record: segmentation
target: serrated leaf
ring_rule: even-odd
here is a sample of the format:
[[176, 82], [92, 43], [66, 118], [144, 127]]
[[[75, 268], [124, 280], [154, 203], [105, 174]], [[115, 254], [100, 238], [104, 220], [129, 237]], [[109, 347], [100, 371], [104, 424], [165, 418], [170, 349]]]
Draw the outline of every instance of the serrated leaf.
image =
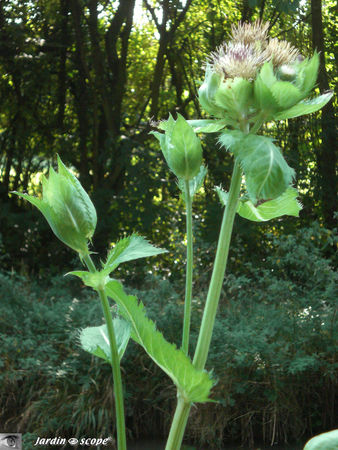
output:
[[108, 253], [107, 260], [103, 267], [104, 271], [108, 274], [117, 268], [119, 264], [125, 262], [137, 259], [156, 255], [167, 252], [167, 250], [155, 247], [151, 244], [143, 237], [136, 234], [132, 234], [132, 235], [122, 239], [116, 243], [115, 247]]
[[285, 215], [296, 216], [297, 218], [302, 207], [297, 200], [298, 191], [293, 188], [288, 188], [282, 195], [273, 200], [267, 201], [256, 207], [250, 200], [243, 202], [239, 201], [238, 209], [237, 211], [240, 216], [249, 220], [259, 222], [266, 221]]
[[[192, 128], [193, 128], [195, 133], [212, 133], [217, 132], [222, 129], [227, 125], [228, 125], [230, 121], [222, 120], [206, 119], [203, 119], [199, 120], [187, 120], [187, 121]], [[231, 121], [231, 125], [232, 123], [234, 121]]]
[[177, 387], [181, 395], [189, 402], [207, 402], [213, 382], [209, 374], [205, 371], [197, 370], [189, 359], [182, 350], [178, 350], [175, 345], [168, 342], [156, 328], [155, 323], [146, 316], [144, 306], [135, 296], [127, 295], [124, 291], [122, 286], [117, 280], [111, 280], [106, 285], [106, 293], [109, 297], [113, 298], [119, 307], [119, 312], [131, 325], [132, 329], [131, 336], [138, 344], [140, 344], [157, 365], [169, 376]]
[[304, 448], [304, 450], [337, 450], [338, 448], [338, 430], [336, 429], [319, 435], [314, 437], [307, 442]]
[[303, 93], [303, 98], [307, 96], [314, 86], [316, 82], [317, 78], [320, 60], [319, 57], [319, 53], [315, 52], [313, 56], [309, 59], [304, 59], [299, 65], [299, 73], [297, 77], [297, 85], [299, 82], [299, 87]]
[[218, 143], [219, 143], [228, 150], [234, 152], [237, 146], [246, 136], [242, 131], [238, 130], [224, 130], [220, 135], [218, 139]]
[[271, 62], [266, 62], [262, 67], [254, 83], [254, 95], [256, 104], [260, 110], [271, 111], [278, 110], [278, 105], [276, 100], [273, 96], [271, 91], [271, 87], [277, 80], [277, 79], [274, 73], [273, 66]]
[[[249, 200], [242, 200], [238, 203], [237, 212], [240, 216], [249, 220], [259, 222], [266, 221], [285, 215], [289, 215], [298, 217], [302, 206], [297, 200], [298, 191], [294, 188], [289, 187], [280, 197], [273, 200], [267, 201], [257, 206], [256, 206]], [[220, 187], [216, 187], [215, 189], [223, 206], [226, 206], [229, 194]]]
[[313, 99], [300, 102], [294, 106], [286, 110], [274, 114], [274, 120], [279, 120], [288, 119], [308, 114], [315, 112], [319, 110], [323, 107], [329, 102], [334, 93], [330, 92], [319, 96]]
[[[112, 364], [110, 347], [107, 326], [105, 325], [94, 327], [89, 327], [82, 329], [79, 336], [81, 345], [84, 350], [94, 355], [103, 359], [110, 364]], [[131, 330], [130, 324], [125, 320], [121, 318], [114, 318], [113, 324], [118, 352], [120, 362], [121, 361], [130, 338]]]
[[[199, 190], [201, 188], [207, 173], [207, 169], [205, 166], [201, 165], [199, 173], [191, 180], [189, 180], [189, 187], [190, 197], [193, 198], [193, 197]], [[180, 179], [178, 183], [178, 185], [185, 198], [186, 186], [186, 182], [185, 184], [184, 180]]]
[[240, 142], [241, 145], [234, 145], [234, 155], [239, 161], [244, 172], [247, 190], [251, 200], [254, 204], [260, 199], [274, 199], [281, 195], [288, 187], [291, 183], [294, 175], [294, 170], [288, 166], [279, 149], [273, 144], [272, 139], [262, 136], [247, 134]]
[[229, 192], [223, 190], [220, 186], [216, 186], [215, 189], [215, 190], [217, 193], [220, 201], [223, 206], [227, 206], [226, 205], [228, 201]]
[[284, 109], [289, 108], [303, 98], [301, 91], [295, 86], [291, 82], [285, 81], [278, 81], [272, 85], [270, 89], [274, 97], [277, 102], [279, 107]]
[[105, 285], [106, 277], [107, 279], [107, 274], [102, 271], [91, 272], [87, 271], [71, 271], [66, 274], [67, 277], [67, 275], [71, 275], [79, 277], [83, 282], [86, 286], [91, 287], [96, 290], [103, 287]]

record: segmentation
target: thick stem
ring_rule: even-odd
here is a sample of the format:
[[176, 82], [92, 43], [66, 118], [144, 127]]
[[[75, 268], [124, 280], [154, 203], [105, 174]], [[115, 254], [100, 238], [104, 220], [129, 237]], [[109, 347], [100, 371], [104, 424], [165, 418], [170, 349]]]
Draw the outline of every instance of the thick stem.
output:
[[[231, 182], [228, 200], [224, 213], [217, 249], [214, 266], [201, 326], [193, 363], [196, 368], [201, 370], [204, 369], [208, 354], [218, 305], [226, 267], [233, 225], [239, 197], [242, 174], [239, 164], [235, 161], [234, 169]], [[183, 398], [179, 398], [171, 429], [167, 443], [166, 450], [178, 450], [180, 449], [191, 406], [191, 403], [184, 402]]]
[[[103, 312], [107, 327], [111, 353], [112, 368], [114, 387], [115, 408], [117, 432], [118, 450], [127, 450], [126, 442], [125, 421], [124, 414], [123, 391], [120, 364], [113, 323], [109, 302], [106, 294], [104, 288], [99, 288], [97, 291], [99, 295]], [[83, 258], [90, 272], [95, 272], [95, 266], [89, 254], [87, 255]]]
[[166, 445], [165, 450], [180, 450], [182, 442], [190, 410], [192, 404], [185, 402], [183, 398], [179, 396], [175, 413]]
[[187, 246], [186, 278], [185, 296], [184, 313], [183, 333], [182, 342], [182, 349], [188, 356], [189, 346], [190, 325], [191, 319], [191, 310], [192, 294], [193, 272], [193, 241], [192, 218], [192, 199], [190, 194], [190, 190], [189, 181], [185, 181], [185, 189], [186, 193], [185, 197], [186, 207], [186, 224]]
[[214, 326], [216, 314], [224, 278], [233, 226], [234, 220], [236, 213], [241, 184], [242, 172], [237, 161], [235, 163], [229, 192], [228, 201], [225, 208], [218, 244], [211, 280], [203, 316], [193, 363], [196, 368], [201, 370], [204, 369], [208, 354]]

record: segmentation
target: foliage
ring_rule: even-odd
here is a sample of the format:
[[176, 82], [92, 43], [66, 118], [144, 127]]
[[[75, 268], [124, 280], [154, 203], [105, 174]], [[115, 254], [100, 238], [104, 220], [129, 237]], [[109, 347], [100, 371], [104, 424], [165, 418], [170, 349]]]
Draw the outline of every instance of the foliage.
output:
[[[169, 111], [182, 114], [186, 118], [196, 119], [202, 117], [196, 94], [203, 77], [203, 60], [225, 40], [233, 23], [258, 17], [271, 22], [270, 36], [287, 38], [306, 56], [313, 53], [310, 3], [285, 2], [267, 1], [238, 4], [228, 0], [191, 2], [181, 22], [177, 23], [171, 33], [160, 33], [153, 17], [162, 17], [166, 32], [183, 7], [180, 0], [153, 5], [148, 1], [145, 10], [135, 10], [133, 27], [129, 17], [133, 10], [133, 1], [96, 2], [97, 9], [82, 1], [16, 2], [12, 0], [1, 6], [3, 46], [0, 55], [0, 89], [4, 92], [0, 120], [1, 155], [0, 160], [0, 225], [6, 257], [1, 262], [4, 269], [38, 272], [37, 259], [56, 273], [58, 264], [62, 269], [72, 253], [56, 245], [42, 219], [18, 198], [7, 198], [10, 190], [25, 191], [31, 195], [39, 193], [38, 179], [41, 174], [46, 174], [55, 154], [59, 153], [67, 166], [71, 166], [90, 195], [98, 211], [99, 223], [95, 245], [98, 251], [103, 251], [107, 242], [137, 229], [139, 233], [167, 248], [164, 226], [167, 217], [175, 218], [174, 230], [181, 227], [177, 217], [178, 202], [170, 197], [176, 188], [174, 177], [165, 173], [159, 152], [148, 135], [150, 117], [167, 117]], [[327, 222], [324, 212], [326, 202], [331, 210], [331, 228], [336, 200], [335, 182], [328, 168], [335, 166], [335, 145], [323, 144], [322, 125], [335, 129], [327, 114], [322, 122], [322, 113], [315, 113], [310, 117], [293, 119], [280, 124], [270, 124], [266, 130], [285, 153], [286, 161], [296, 170], [298, 187], [306, 196], [302, 218], [307, 224], [317, 219]], [[215, 201], [211, 193], [212, 186], [227, 182], [230, 157], [218, 151], [214, 135], [203, 137], [204, 155], [209, 172], [198, 213], [205, 210], [208, 216], [214, 216]], [[335, 34], [335, 5], [331, 0], [321, 5], [325, 48], [317, 48], [325, 57], [325, 66], [320, 67], [321, 77], [327, 78], [327, 87], [320, 87], [324, 102], [329, 94], [323, 93], [329, 89], [336, 89], [334, 56]], [[214, 235], [214, 220], [205, 220], [206, 235]], [[319, 106], [311, 101], [305, 104], [308, 112]], [[292, 109], [285, 118], [299, 113]], [[118, 10], [121, 21], [113, 21]]]
[[[252, 254], [248, 262], [239, 266], [233, 261], [225, 285], [208, 365], [214, 368], [218, 383], [213, 391], [219, 405], [205, 405], [195, 412], [188, 428], [188, 438], [197, 442], [203, 429], [202, 440], [209, 448], [219, 448], [221, 443], [230, 440], [247, 442], [263, 440], [271, 442], [272, 437], [279, 442], [301, 440], [334, 426], [333, 405], [327, 406], [333, 399], [336, 369], [334, 343], [337, 339], [334, 318], [337, 276], [333, 269], [334, 261], [325, 256], [337, 243], [337, 234], [315, 224], [292, 235], [281, 237], [271, 234], [264, 236], [269, 248], [264, 254]], [[63, 276], [46, 280], [44, 285], [17, 275], [2, 273], [0, 287], [2, 360], [0, 397], [2, 414], [1, 423], [22, 430], [32, 430], [39, 435], [61, 434], [65, 436], [95, 434], [110, 435], [112, 400], [109, 365], [81, 350], [78, 338], [78, 328], [102, 324], [99, 306], [90, 291], [83, 289], [80, 297], [74, 298], [74, 279], [66, 285]], [[159, 419], [158, 408], [170, 410], [173, 392], [167, 379], [136, 345], [130, 345], [121, 363], [126, 375], [126, 407], [128, 432], [135, 437], [150, 435], [155, 427], [164, 437], [169, 426], [170, 414]], [[157, 326], [169, 341], [178, 343], [183, 310], [179, 280], [175, 285], [150, 274], [139, 289], [128, 289], [144, 301], [151, 318], [156, 318]], [[206, 266], [198, 269], [194, 298], [195, 312], [191, 329], [199, 329], [200, 313], [206, 287]], [[237, 234], [232, 258], [241, 260], [242, 242]], [[6, 407], [10, 398], [15, 398], [15, 409]], [[204, 253], [209, 246], [203, 242], [200, 246]], [[107, 387], [98, 390], [98, 385]]]

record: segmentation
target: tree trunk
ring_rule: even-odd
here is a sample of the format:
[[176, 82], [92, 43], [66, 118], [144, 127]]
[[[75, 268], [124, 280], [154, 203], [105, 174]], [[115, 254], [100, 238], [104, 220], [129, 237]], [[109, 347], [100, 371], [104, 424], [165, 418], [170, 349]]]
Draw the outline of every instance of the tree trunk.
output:
[[[318, 148], [316, 152], [319, 175], [322, 212], [325, 225], [330, 228], [335, 226], [334, 214], [336, 210], [337, 194], [337, 177], [335, 172], [337, 165], [337, 136], [335, 124], [335, 115], [332, 101], [323, 108], [321, 113], [322, 139], [322, 144]], [[323, 31], [322, 12], [322, 5], [321, 0], [311, 0], [312, 22], [312, 38], [313, 46], [320, 54], [320, 63], [318, 79], [318, 84], [321, 94], [329, 89], [329, 85], [328, 78], [325, 66], [325, 48]]]

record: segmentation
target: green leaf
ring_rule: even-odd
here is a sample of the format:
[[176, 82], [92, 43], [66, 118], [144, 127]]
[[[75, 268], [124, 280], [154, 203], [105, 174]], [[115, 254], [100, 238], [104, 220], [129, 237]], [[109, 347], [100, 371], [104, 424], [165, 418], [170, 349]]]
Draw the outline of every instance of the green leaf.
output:
[[226, 110], [229, 115], [235, 119], [241, 118], [248, 113], [248, 109], [253, 99], [253, 83], [245, 79], [238, 77], [231, 79], [227, 79], [221, 83], [215, 94], [215, 102], [217, 106]]
[[151, 244], [143, 237], [136, 234], [131, 235], [118, 241], [113, 249], [109, 251], [106, 262], [103, 267], [106, 274], [110, 273], [117, 268], [119, 264], [125, 262], [137, 259], [156, 255], [167, 252], [167, 250], [155, 247]]
[[107, 278], [107, 274], [102, 271], [91, 272], [87, 271], [71, 271], [66, 274], [66, 276], [69, 275], [73, 275], [78, 277], [82, 280], [85, 285], [91, 287], [96, 290], [104, 287]]
[[[256, 206], [249, 200], [241, 200], [238, 205], [237, 212], [240, 216], [249, 220], [259, 222], [266, 221], [285, 215], [296, 216], [297, 218], [302, 207], [297, 200], [298, 191], [294, 188], [289, 187], [280, 197], [273, 200], [267, 201], [257, 206]], [[215, 189], [223, 206], [226, 206], [228, 199], [228, 192], [224, 191], [221, 187], [216, 187]]]
[[228, 192], [223, 190], [220, 186], [217, 186], [216, 185], [215, 190], [217, 193], [220, 201], [223, 206], [226, 206], [228, 199], [229, 194]]
[[234, 146], [234, 152], [235, 156], [239, 161], [245, 174], [246, 185], [249, 196], [252, 202], [255, 203], [260, 199], [274, 199], [281, 195], [288, 187], [291, 183], [294, 175], [294, 170], [288, 166], [278, 147], [275, 146], [270, 138], [262, 136], [247, 134], [239, 143]]
[[[80, 342], [83, 349], [88, 352], [107, 361], [110, 364], [112, 364], [110, 347], [107, 326], [105, 325], [94, 327], [88, 327], [80, 331]], [[121, 318], [114, 318], [113, 324], [120, 362], [123, 356], [130, 338], [131, 330], [130, 324], [125, 320]]]
[[271, 111], [278, 110], [278, 104], [276, 100], [272, 94], [271, 89], [272, 85], [278, 81], [274, 73], [273, 67], [271, 62], [266, 62], [262, 67], [254, 83], [254, 94], [256, 105], [259, 110]]
[[218, 139], [218, 142], [228, 150], [234, 152], [237, 147], [238, 144], [240, 144], [241, 140], [245, 138], [247, 136], [242, 131], [238, 130], [224, 130], [220, 135]]
[[295, 216], [298, 217], [301, 209], [301, 204], [297, 200], [298, 191], [293, 188], [288, 188], [282, 195], [273, 200], [267, 201], [257, 207], [249, 200], [244, 202], [240, 201], [238, 207], [238, 213], [240, 216], [249, 220], [259, 222], [266, 221], [285, 215]]
[[[227, 125], [229, 124], [226, 120], [202, 119], [200, 120], [187, 120], [187, 121], [192, 128], [193, 128], [195, 133], [201, 133], [199, 132], [208, 133], [212, 133], [217, 132], [222, 129]], [[232, 120], [231, 123], [232, 125]]]
[[204, 81], [200, 87], [198, 93], [200, 103], [203, 109], [210, 114], [216, 117], [223, 117], [224, 113], [223, 109], [218, 107], [215, 103], [214, 97], [220, 85], [221, 81], [221, 76], [217, 73], [213, 71], [211, 65], [207, 65], [205, 73], [205, 77]]
[[303, 98], [307, 96], [314, 86], [317, 79], [320, 60], [319, 59], [319, 53], [315, 52], [311, 59], [305, 59], [299, 63], [298, 68], [298, 74], [296, 82], [297, 85], [303, 93]]
[[157, 132], [150, 132], [159, 140], [163, 154], [169, 167], [178, 178], [182, 178], [188, 180], [192, 179], [198, 172], [202, 161], [202, 147], [199, 139], [193, 129], [185, 119], [178, 113], [176, 122], [170, 115], [168, 120], [162, 122], [157, 126], [166, 132], [164, 134]]
[[173, 171], [177, 177], [191, 180], [198, 172], [202, 162], [202, 149], [200, 140], [196, 135], [193, 129], [183, 117], [179, 114], [177, 114], [177, 119], [175, 125], [172, 130], [170, 138], [169, 166]]
[[329, 432], [323, 433], [319, 435], [314, 437], [307, 442], [304, 448], [304, 450], [337, 450], [338, 448], [338, 431], [337, 429]]
[[288, 119], [315, 112], [319, 110], [329, 102], [333, 95], [333, 92], [328, 92], [313, 99], [300, 102], [294, 106], [286, 110], [277, 113], [273, 115], [274, 120], [279, 120]]
[[113, 298], [119, 307], [120, 314], [131, 324], [132, 330], [131, 337], [139, 344], [140, 344], [157, 365], [169, 376], [177, 387], [183, 397], [190, 402], [207, 402], [213, 382], [209, 374], [205, 371], [197, 370], [182, 350], [178, 350], [175, 345], [168, 342], [156, 328], [155, 323], [146, 316], [144, 306], [142, 302], [138, 303], [137, 297], [128, 295], [124, 291], [122, 286], [117, 280], [111, 280], [106, 285], [106, 293], [109, 297]]
[[272, 85], [270, 89], [274, 97], [277, 102], [279, 107], [284, 109], [289, 108], [303, 98], [301, 91], [295, 86], [291, 82], [285, 81], [278, 81]]
[[[201, 188], [207, 173], [207, 169], [205, 166], [201, 165], [199, 173], [191, 180], [189, 180], [189, 187], [190, 197], [192, 198], [199, 190]], [[186, 184], [183, 179], [179, 179], [178, 185], [182, 193], [185, 194], [186, 188]]]

